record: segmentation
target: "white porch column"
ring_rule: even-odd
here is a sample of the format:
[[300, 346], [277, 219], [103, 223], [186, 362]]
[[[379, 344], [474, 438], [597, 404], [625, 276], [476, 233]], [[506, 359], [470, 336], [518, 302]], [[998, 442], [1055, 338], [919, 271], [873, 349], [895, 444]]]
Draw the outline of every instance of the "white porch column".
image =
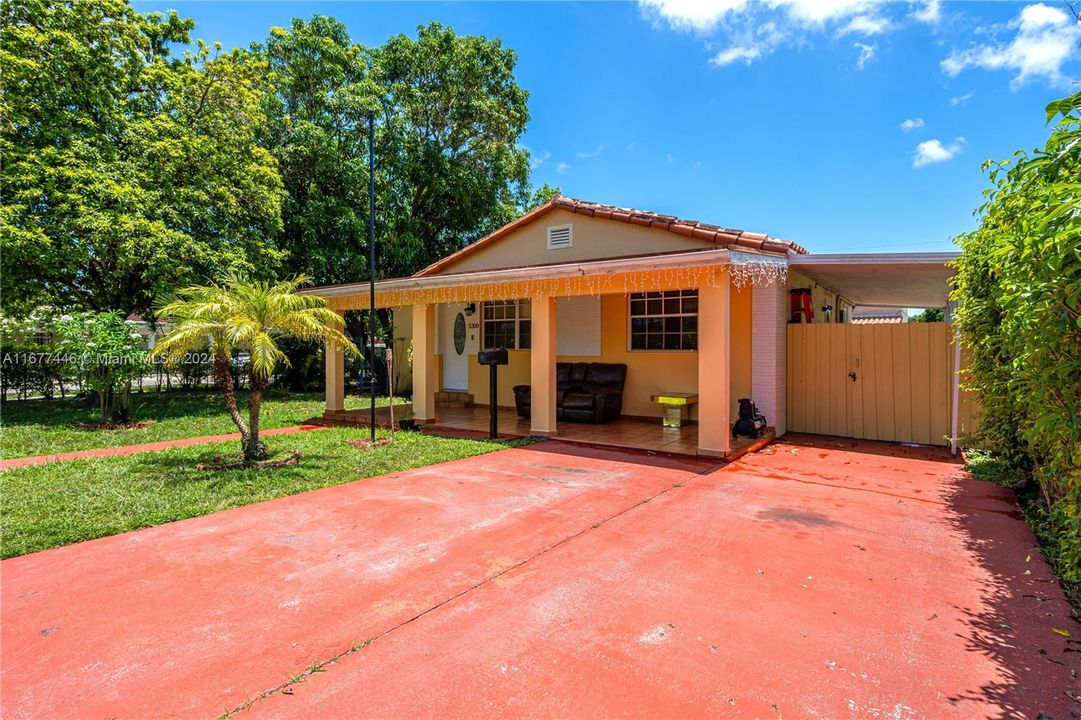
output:
[[752, 398], [770, 426], [774, 427], [778, 438], [786, 432], [787, 390], [787, 353], [786, 349], [788, 312], [786, 307], [787, 291], [783, 283], [776, 281], [767, 285], [753, 285], [752, 290]]
[[413, 413], [418, 423], [431, 422], [436, 419], [435, 408], [436, 374], [435, 351], [436, 334], [435, 329], [435, 306], [431, 304], [418, 304], [412, 306], [413, 352]]
[[698, 392], [699, 396], [698, 445], [698, 454], [723, 457], [731, 450], [730, 400], [730, 279], [727, 270], [718, 267], [716, 285], [704, 284], [699, 288], [698, 358]]
[[328, 342], [325, 347], [325, 387], [326, 401], [325, 414], [344, 410], [344, 393], [345, 389], [344, 380], [344, 350], [336, 345]]
[[530, 435], [549, 437], [557, 434], [556, 403], [556, 305], [554, 297], [540, 296], [531, 298], [531, 316], [532, 320], [530, 360], [531, 364], [531, 416]]

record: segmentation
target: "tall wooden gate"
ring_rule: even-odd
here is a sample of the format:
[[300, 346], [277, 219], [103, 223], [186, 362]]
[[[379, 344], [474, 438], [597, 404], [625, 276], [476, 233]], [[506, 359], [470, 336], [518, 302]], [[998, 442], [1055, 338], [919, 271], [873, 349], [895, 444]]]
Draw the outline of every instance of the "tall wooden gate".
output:
[[[787, 426], [789, 431], [881, 440], [941, 445], [950, 444], [953, 356], [949, 327], [946, 323], [905, 323], [901, 324], [793, 324], [788, 326], [787, 363]], [[966, 401], [960, 410], [967, 416], [972, 412]], [[971, 425], [971, 417], [966, 416], [965, 425]]]

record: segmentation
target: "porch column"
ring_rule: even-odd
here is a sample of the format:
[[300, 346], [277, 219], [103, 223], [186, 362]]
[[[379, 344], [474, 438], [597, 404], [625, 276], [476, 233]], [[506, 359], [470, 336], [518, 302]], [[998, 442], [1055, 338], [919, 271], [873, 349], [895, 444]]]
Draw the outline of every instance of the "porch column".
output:
[[787, 290], [782, 282], [776, 281], [767, 285], [753, 285], [752, 293], [752, 399], [780, 438], [786, 431], [787, 387]]
[[436, 417], [435, 410], [436, 370], [435, 363], [435, 304], [416, 304], [412, 308], [413, 348], [413, 411], [415, 419], [421, 423], [434, 421]]
[[531, 298], [531, 348], [530, 352], [531, 372], [531, 416], [530, 435], [549, 437], [557, 435], [556, 408], [556, 305], [554, 297], [541, 296]]
[[325, 413], [328, 414], [344, 410], [344, 394], [345, 390], [344, 375], [344, 349], [328, 342], [325, 347], [325, 386], [326, 402]]
[[730, 279], [727, 270], [718, 267], [715, 285], [703, 284], [699, 289], [698, 358], [698, 391], [699, 397], [698, 454], [723, 457], [731, 450], [730, 403]]

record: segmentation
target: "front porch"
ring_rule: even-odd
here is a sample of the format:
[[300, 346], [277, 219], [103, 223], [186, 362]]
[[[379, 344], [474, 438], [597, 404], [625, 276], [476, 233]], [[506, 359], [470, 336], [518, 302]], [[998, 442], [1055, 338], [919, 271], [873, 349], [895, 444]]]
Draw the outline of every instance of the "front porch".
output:
[[[622, 416], [610, 422], [598, 424], [571, 422], [559, 422], [557, 440], [593, 446], [627, 448], [665, 454], [698, 456], [699, 445], [698, 423], [691, 423], [681, 428], [663, 429], [660, 418], [647, 418]], [[489, 429], [489, 407], [476, 405], [465, 407], [459, 403], [436, 402], [435, 420], [421, 424], [424, 431], [442, 434], [487, 434]], [[517, 438], [531, 436], [530, 419], [519, 417], [513, 408], [498, 408], [498, 430], [500, 437]], [[731, 459], [762, 446], [774, 438], [774, 429], [769, 427], [762, 439], [732, 438], [726, 458]], [[369, 409], [338, 411], [324, 415], [325, 422], [368, 427]], [[390, 411], [388, 407], [377, 408], [376, 424], [387, 428], [390, 424]], [[394, 416], [397, 420], [411, 411], [411, 405], [395, 405]]]

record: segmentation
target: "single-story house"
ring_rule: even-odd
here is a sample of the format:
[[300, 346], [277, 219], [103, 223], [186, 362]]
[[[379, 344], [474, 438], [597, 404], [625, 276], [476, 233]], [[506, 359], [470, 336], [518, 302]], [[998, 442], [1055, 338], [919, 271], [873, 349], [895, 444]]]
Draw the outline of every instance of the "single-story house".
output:
[[[507, 348], [509, 364], [498, 368], [497, 402], [502, 429], [537, 436], [562, 436], [603, 443], [606, 436], [653, 449], [726, 457], [733, 449], [732, 431], [741, 398], [752, 398], [774, 433], [783, 434], [788, 424], [787, 399], [794, 391], [789, 378], [789, 323], [842, 326], [858, 303], [919, 307], [946, 306], [950, 254], [813, 255], [798, 244], [766, 235], [640, 210], [558, 197], [410, 277], [377, 281], [375, 291], [376, 306], [393, 310], [396, 336], [412, 342], [411, 384], [413, 413], [420, 424], [484, 428], [489, 395], [489, 368], [478, 363], [478, 351], [490, 347]], [[595, 363], [625, 367], [625, 376], [615, 381], [620, 393], [619, 422], [595, 425], [567, 420], [585, 399], [563, 392], [574, 362], [583, 374]], [[363, 422], [367, 414], [344, 411], [343, 353], [327, 348], [327, 418]], [[338, 312], [368, 309], [368, 282], [311, 288]], [[663, 428], [661, 418], [673, 416], [672, 400], [688, 404], [674, 410], [676, 421]]]

